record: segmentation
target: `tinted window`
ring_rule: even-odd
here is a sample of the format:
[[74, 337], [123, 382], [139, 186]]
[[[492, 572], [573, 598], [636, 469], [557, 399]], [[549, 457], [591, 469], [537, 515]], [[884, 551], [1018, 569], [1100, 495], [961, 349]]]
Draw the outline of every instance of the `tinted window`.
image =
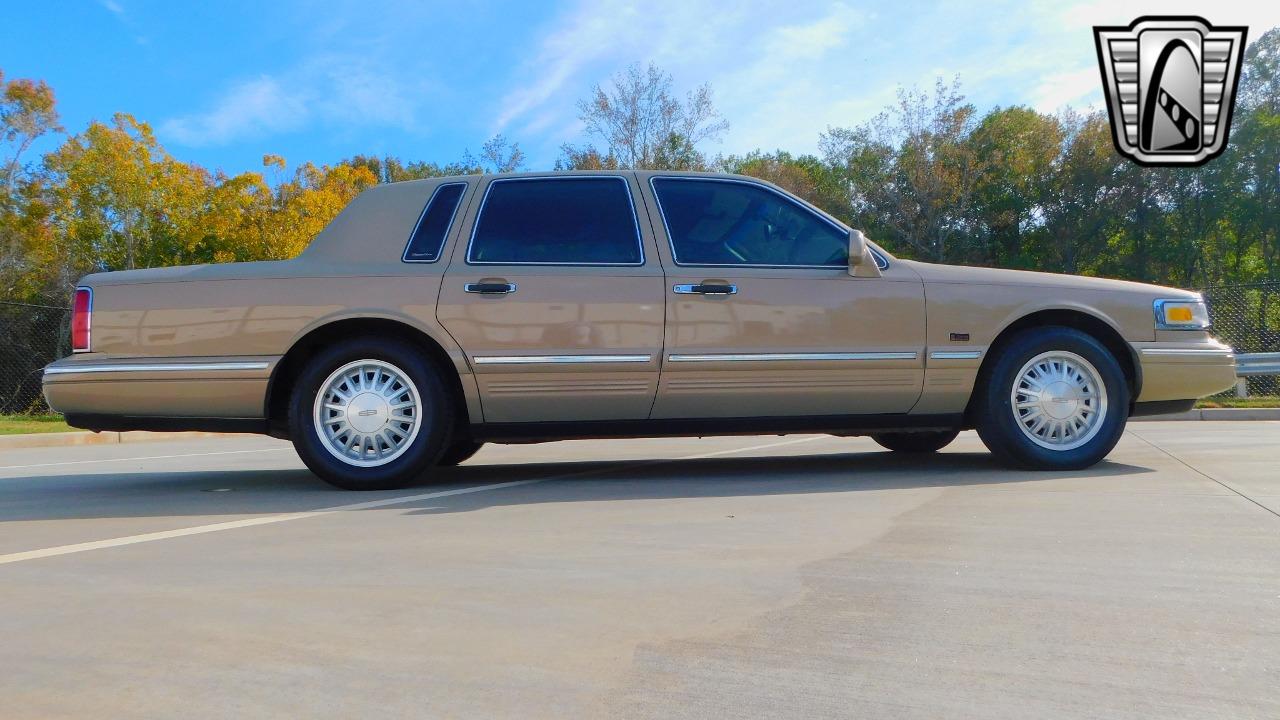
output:
[[434, 192], [416, 226], [402, 260], [417, 262], [431, 262], [438, 259], [449, 228], [466, 186], [460, 182], [441, 186]]
[[763, 187], [745, 183], [702, 180], [655, 178], [653, 185], [671, 239], [676, 262], [687, 265], [847, 266], [848, 234], [792, 200]]
[[640, 264], [642, 260], [639, 238], [627, 184], [622, 178], [587, 178], [501, 180], [491, 183], [482, 207], [468, 255], [468, 262], [482, 263], [601, 264]]

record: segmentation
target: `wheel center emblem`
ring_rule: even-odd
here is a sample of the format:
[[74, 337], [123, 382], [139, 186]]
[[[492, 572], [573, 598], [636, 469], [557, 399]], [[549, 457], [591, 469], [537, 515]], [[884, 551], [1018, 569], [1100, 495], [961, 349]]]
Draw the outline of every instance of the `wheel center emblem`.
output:
[[350, 404], [348, 412], [348, 421], [358, 432], [371, 433], [376, 431], [386, 424], [390, 413], [389, 408], [385, 400], [375, 393], [363, 393], [353, 398]]
[[1076, 409], [1077, 398], [1073, 388], [1066, 382], [1057, 382], [1046, 388], [1046, 397], [1044, 407], [1046, 414], [1056, 419], [1064, 419], [1073, 415]]

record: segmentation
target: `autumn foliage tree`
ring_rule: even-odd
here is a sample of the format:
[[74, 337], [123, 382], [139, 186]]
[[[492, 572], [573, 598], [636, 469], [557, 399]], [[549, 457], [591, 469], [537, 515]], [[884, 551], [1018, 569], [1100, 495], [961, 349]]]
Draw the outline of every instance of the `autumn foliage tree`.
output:
[[42, 219], [47, 210], [40, 199], [42, 187], [37, 179], [24, 172], [25, 157], [33, 142], [47, 134], [61, 131], [53, 92], [44, 82], [21, 79], [7, 81], [0, 70], [0, 173], [0, 238], [0, 291], [10, 294], [31, 292], [32, 252], [50, 238]]

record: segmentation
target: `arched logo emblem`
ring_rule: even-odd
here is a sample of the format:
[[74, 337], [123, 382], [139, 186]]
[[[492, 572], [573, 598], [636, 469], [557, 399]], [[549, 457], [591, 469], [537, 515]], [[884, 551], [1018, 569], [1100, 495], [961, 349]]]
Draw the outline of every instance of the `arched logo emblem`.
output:
[[1219, 155], [1226, 148], [1247, 27], [1214, 27], [1199, 17], [1142, 17], [1127, 27], [1094, 27], [1094, 34], [1116, 150], [1140, 164], [1152, 166], [1198, 166]]

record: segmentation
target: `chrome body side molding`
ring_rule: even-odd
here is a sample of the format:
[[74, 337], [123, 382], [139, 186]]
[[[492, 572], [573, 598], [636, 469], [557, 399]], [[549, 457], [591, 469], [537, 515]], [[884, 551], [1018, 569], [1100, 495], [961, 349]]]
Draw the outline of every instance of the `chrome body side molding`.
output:
[[982, 351], [976, 350], [972, 351], [931, 351], [928, 358], [936, 360], [949, 360], [978, 359], [983, 355]]
[[1212, 348], [1141, 348], [1140, 353], [1145, 356], [1185, 356], [1189, 357], [1196, 356], [1228, 357], [1233, 355], [1232, 348], [1224, 348], [1220, 349]]
[[508, 356], [477, 356], [472, 358], [474, 363], [480, 365], [558, 364], [630, 363], [646, 363], [652, 360], [652, 355], [602, 355], [530, 355]]
[[264, 370], [269, 367], [269, 363], [262, 361], [251, 361], [247, 362], [167, 363], [92, 364], [77, 365], [73, 364], [56, 367], [46, 367], [44, 375], [85, 374], [129, 372], [195, 372], [218, 371], [245, 371]]
[[668, 360], [672, 362], [756, 362], [765, 361], [769, 362], [786, 361], [867, 361], [890, 360], [915, 360], [919, 355], [915, 352], [833, 352], [831, 353], [744, 353], [722, 354], [668, 354]]

